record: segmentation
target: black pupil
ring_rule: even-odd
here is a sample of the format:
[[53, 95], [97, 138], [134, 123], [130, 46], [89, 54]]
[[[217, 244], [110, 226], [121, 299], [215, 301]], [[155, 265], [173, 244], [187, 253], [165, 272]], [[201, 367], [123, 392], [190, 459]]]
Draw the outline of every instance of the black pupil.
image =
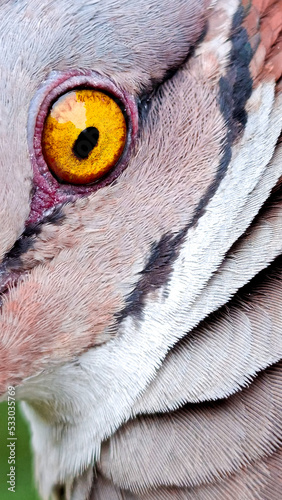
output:
[[73, 147], [73, 151], [75, 155], [78, 159], [86, 159], [92, 151], [97, 144], [99, 137], [99, 130], [95, 127], [88, 127], [82, 131], [79, 135], [75, 142]]

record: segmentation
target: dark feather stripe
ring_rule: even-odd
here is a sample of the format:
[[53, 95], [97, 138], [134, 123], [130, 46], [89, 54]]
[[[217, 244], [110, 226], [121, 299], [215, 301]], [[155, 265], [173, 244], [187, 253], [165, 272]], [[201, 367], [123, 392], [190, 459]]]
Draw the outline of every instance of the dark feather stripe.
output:
[[208, 203], [215, 193], [226, 172], [232, 156], [232, 144], [243, 130], [247, 120], [245, 105], [251, 94], [253, 80], [250, 75], [249, 66], [253, 53], [248, 39], [247, 30], [241, 26], [244, 19], [244, 10], [241, 6], [234, 16], [230, 37], [232, 46], [229, 66], [226, 76], [220, 79], [218, 100], [221, 112], [225, 119], [227, 126], [227, 133], [222, 145], [222, 155], [214, 181], [210, 184], [197, 206], [192, 220], [178, 234], [168, 233], [162, 236], [161, 240], [152, 245], [147, 265], [140, 274], [140, 277], [133, 291], [127, 296], [125, 308], [115, 316], [119, 324], [128, 314], [140, 319], [147, 295], [151, 292], [161, 287], [167, 283], [181, 246], [189, 229], [195, 225], [203, 214]]
[[2, 263], [0, 270], [1, 274], [1, 268], [3, 266], [7, 269], [22, 268], [21, 256], [27, 252], [33, 245], [35, 238], [41, 233], [42, 229], [45, 224], [52, 224], [57, 225], [61, 223], [66, 218], [62, 211], [62, 206], [60, 206], [55, 209], [49, 214], [44, 217], [40, 222], [27, 225], [24, 231], [19, 239], [15, 241], [14, 245], [5, 256]]
[[131, 294], [126, 298], [126, 305], [124, 309], [116, 315], [117, 321], [121, 322], [128, 314], [140, 319], [142, 316], [142, 312], [145, 302], [146, 296], [151, 292], [161, 287], [167, 283], [171, 272], [173, 264], [178, 255], [181, 244], [182, 244], [187, 231], [186, 228], [174, 236], [173, 234], [169, 233], [163, 236], [160, 241], [151, 246], [151, 251], [147, 265], [140, 274], [140, 278]]

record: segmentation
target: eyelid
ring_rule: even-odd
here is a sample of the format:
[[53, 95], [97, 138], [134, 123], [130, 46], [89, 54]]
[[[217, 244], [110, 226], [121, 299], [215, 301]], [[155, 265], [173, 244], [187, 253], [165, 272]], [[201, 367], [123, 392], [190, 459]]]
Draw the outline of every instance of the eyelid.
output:
[[27, 127], [27, 135], [29, 150], [33, 148], [33, 142], [34, 132], [38, 118], [41, 114], [41, 119], [48, 114], [48, 110], [52, 102], [59, 98], [59, 96], [76, 87], [83, 86], [83, 85], [109, 92], [123, 104], [126, 112], [130, 119], [131, 131], [134, 139], [138, 129], [138, 112], [134, 96], [118, 88], [109, 78], [102, 76], [94, 71], [78, 71], [74, 70], [68, 72], [52, 71], [47, 78], [42, 84], [33, 98], [30, 105]]
[[[138, 129], [138, 112], [136, 100], [132, 95], [118, 88], [110, 79], [92, 71], [81, 71], [74, 70], [66, 72], [53, 71], [41, 85], [31, 102], [29, 111], [27, 127], [27, 138], [30, 156], [34, 174], [34, 192], [31, 204], [31, 212], [27, 223], [37, 222], [44, 216], [44, 212], [68, 201], [74, 201], [77, 197], [86, 196], [112, 182], [120, 175], [122, 171], [126, 168]], [[66, 92], [79, 87], [86, 87], [108, 92], [123, 105], [128, 121], [128, 125], [126, 145], [121, 159], [114, 168], [105, 178], [93, 185], [83, 186], [59, 183], [51, 174], [43, 156], [41, 142], [44, 123], [47, 115], [53, 102]]]

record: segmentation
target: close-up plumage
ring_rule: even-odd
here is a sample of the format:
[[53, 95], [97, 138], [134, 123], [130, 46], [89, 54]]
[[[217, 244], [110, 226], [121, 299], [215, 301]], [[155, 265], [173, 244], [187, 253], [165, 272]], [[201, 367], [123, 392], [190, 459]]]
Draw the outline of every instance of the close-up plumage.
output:
[[0, 396], [2, 401], [18, 401], [31, 431], [35, 483], [42, 500], [279, 500], [282, 495], [282, 154], [282, 0], [87, 0], [1, 0], [0, 5], [1, 70], [0, 79]]

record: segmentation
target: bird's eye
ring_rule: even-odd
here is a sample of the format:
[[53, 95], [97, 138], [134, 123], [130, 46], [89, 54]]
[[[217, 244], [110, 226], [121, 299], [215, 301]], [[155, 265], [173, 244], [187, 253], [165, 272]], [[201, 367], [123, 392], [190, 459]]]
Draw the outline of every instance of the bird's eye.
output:
[[88, 184], [97, 181], [106, 175], [116, 164], [122, 155], [126, 143], [127, 127], [124, 113], [117, 101], [102, 91], [94, 89], [77, 89], [66, 93], [57, 99], [53, 104], [45, 120], [42, 136], [42, 151], [46, 162], [50, 170], [57, 179], [63, 182], [74, 184]]

